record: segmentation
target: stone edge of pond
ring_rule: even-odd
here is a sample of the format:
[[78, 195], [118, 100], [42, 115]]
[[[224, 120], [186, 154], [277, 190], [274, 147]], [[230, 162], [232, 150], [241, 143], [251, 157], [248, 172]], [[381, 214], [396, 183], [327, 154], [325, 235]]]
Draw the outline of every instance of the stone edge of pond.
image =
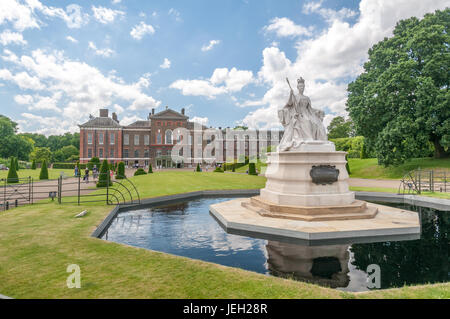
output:
[[[171, 202], [175, 200], [187, 200], [201, 197], [216, 196], [230, 196], [237, 195], [246, 196], [259, 195], [260, 189], [238, 189], [236, 190], [209, 190], [170, 195], [151, 198], [143, 199], [140, 204], [133, 204], [117, 205], [94, 231], [91, 235], [91, 237], [101, 238], [104, 233], [118, 213], [125, 210], [159, 204], [163, 204]], [[407, 204], [430, 208], [438, 210], [450, 211], [450, 200], [437, 198], [414, 195], [404, 195], [391, 193], [373, 192], [355, 192], [355, 197], [360, 200], [364, 200], [371, 201], [388, 203]]]

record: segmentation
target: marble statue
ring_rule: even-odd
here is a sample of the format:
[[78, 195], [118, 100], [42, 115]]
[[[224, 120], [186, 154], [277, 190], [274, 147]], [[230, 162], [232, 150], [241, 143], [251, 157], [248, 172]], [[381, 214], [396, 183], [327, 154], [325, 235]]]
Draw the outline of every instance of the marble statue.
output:
[[286, 79], [291, 90], [289, 98], [284, 108], [278, 111], [278, 116], [280, 121], [284, 128], [284, 135], [278, 147], [278, 151], [292, 151], [299, 150], [302, 144], [306, 144], [312, 141], [322, 141], [328, 144], [326, 131], [323, 123], [324, 113], [323, 111], [312, 108], [310, 98], [304, 95], [305, 83], [304, 79], [300, 77], [297, 81], [297, 87], [300, 95], [295, 94], [287, 78]]

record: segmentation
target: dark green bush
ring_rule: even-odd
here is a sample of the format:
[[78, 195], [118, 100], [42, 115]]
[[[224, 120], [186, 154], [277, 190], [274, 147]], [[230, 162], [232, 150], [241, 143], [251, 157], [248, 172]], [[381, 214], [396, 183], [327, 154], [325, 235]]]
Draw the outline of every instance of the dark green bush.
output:
[[109, 168], [110, 168], [109, 164], [107, 160], [104, 160], [100, 168], [99, 181], [98, 181], [96, 186], [99, 187], [103, 187], [112, 186], [112, 182], [111, 180]]
[[197, 163], [196, 171], [199, 172], [201, 172], [201, 169], [199, 163]]
[[18, 175], [16, 169], [15, 159], [12, 157], [10, 161], [10, 165], [7, 177], [7, 183], [17, 183], [18, 181]]
[[33, 159], [31, 169], [34, 170], [36, 169], [36, 161], [34, 160]]
[[255, 163], [249, 163], [249, 167], [248, 174], [251, 175], [258, 175], [256, 171], [256, 168]]
[[125, 171], [125, 166], [124, 162], [120, 162], [117, 167], [116, 175], [116, 179], [124, 179], [126, 178]]
[[53, 166], [54, 169], [75, 169], [75, 166], [78, 165], [79, 169], [85, 169], [87, 165], [88, 164], [72, 163], [54, 163]]
[[143, 168], [138, 168], [134, 174], [134, 176], [145, 175], [147, 174]]
[[214, 171], [214, 172], [223, 173], [224, 173], [224, 172], [220, 166], [217, 166]]
[[48, 180], [48, 174], [47, 161], [44, 159], [42, 163], [39, 178], [41, 180]]
[[152, 166], [153, 165], [149, 164], [148, 172], [149, 174], [153, 173]]

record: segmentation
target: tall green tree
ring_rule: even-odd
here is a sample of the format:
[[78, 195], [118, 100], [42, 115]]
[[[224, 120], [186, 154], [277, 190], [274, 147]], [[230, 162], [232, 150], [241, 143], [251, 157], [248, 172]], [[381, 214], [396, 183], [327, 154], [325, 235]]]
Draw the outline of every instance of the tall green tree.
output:
[[47, 161], [44, 159], [42, 163], [42, 164], [39, 177], [40, 180], [48, 180], [49, 177], [48, 174]]
[[348, 85], [348, 93], [347, 109], [355, 125], [357, 134], [365, 136], [368, 146], [375, 148], [379, 163], [386, 166], [399, 164], [411, 158], [420, 157], [429, 152], [429, 142], [433, 144], [436, 158], [450, 156], [450, 104], [449, 81], [450, 52], [449, 48], [450, 28], [450, 8], [427, 15], [421, 20], [414, 17], [398, 22], [391, 38], [386, 38], [369, 49], [369, 60], [364, 66], [364, 72], [353, 82]]
[[327, 128], [328, 132], [328, 138], [330, 139], [341, 138], [345, 138], [349, 137], [354, 136], [353, 127], [353, 123], [351, 119], [347, 120], [345, 120], [345, 118], [341, 116], [336, 116], [338, 117], [334, 117]]
[[33, 142], [28, 138], [18, 135], [17, 134], [18, 127], [16, 123], [7, 117], [0, 114], [0, 157], [5, 158], [12, 157], [10, 156], [16, 157], [22, 160], [28, 160], [29, 153], [33, 150]]
[[52, 154], [49, 148], [47, 147], [36, 147], [30, 155], [30, 159], [33, 160], [37, 160], [35, 161], [41, 163], [45, 160], [48, 164], [51, 160], [52, 156]]

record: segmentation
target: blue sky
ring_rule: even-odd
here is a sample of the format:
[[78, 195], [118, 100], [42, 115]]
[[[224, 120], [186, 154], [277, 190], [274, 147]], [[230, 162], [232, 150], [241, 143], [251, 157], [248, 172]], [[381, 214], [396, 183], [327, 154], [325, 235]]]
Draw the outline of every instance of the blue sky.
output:
[[296, 77], [303, 76], [306, 80], [306, 95], [310, 96], [314, 107], [326, 110], [326, 124], [336, 115], [345, 115], [346, 87], [361, 71], [369, 48], [384, 37], [392, 35], [392, 30], [398, 20], [444, 8], [449, 5], [449, 0], [411, 1], [401, 0], [295, 1], [249, 0], [219, 1], [204, 0], [182, 1], [146, 1], [130, 0], [78, 1], [0, 0], [0, 112], [19, 123], [21, 131], [59, 134], [68, 131], [77, 131], [77, 125], [87, 120], [89, 114], [98, 115], [98, 109], [106, 107], [117, 112], [123, 125], [145, 118], [152, 108], [160, 111], [167, 105], [177, 111], [184, 107], [190, 117], [207, 125], [225, 127], [240, 124], [262, 128], [278, 127], [276, 112], [286, 100], [289, 92], [285, 77], [294, 82]]

